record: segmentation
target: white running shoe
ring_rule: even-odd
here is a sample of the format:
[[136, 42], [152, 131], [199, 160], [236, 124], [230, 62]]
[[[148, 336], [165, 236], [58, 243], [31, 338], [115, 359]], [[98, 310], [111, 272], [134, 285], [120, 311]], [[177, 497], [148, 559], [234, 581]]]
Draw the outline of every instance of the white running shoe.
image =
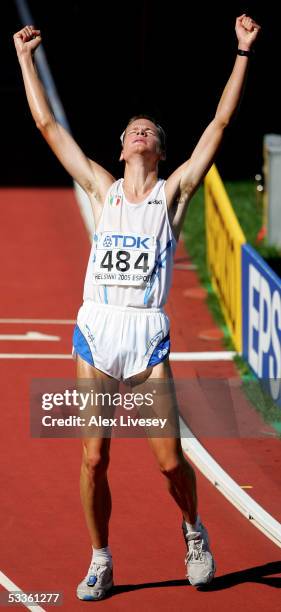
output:
[[184, 521], [182, 527], [188, 550], [185, 559], [186, 571], [186, 575], [191, 585], [198, 586], [210, 583], [214, 576], [216, 569], [215, 562], [209, 547], [209, 543], [208, 534], [206, 529], [200, 521], [199, 531], [188, 532]]
[[77, 586], [77, 596], [80, 600], [91, 601], [99, 600], [104, 598], [113, 585], [113, 572], [112, 565], [108, 563], [96, 562], [92, 562], [87, 575], [83, 581]]

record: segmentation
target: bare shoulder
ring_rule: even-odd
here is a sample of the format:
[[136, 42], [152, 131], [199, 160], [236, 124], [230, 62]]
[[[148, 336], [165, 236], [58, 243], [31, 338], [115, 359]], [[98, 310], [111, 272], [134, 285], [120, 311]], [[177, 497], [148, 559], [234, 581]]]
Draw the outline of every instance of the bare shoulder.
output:
[[181, 231], [185, 216], [189, 203], [194, 191], [194, 186], [192, 183], [191, 173], [190, 171], [191, 163], [190, 159], [186, 161], [170, 175], [165, 184], [165, 191], [170, 222], [175, 236], [177, 240]]
[[110, 186], [115, 180], [113, 176], [99, 164], [87, 157], [81, 148], [67, 129], [52, 117], [47, 123], [40, 126], [40, 130], [44, 138], [59, 160], [70, 175], [84, 190], [88, 195], [91, 201], [95, 202], [103, 203], [106, 193]]
[[[165, 192], [167, 203], [168, 209], [172, 209], [178, 204], [180, 200], [188, 198], [189, 195], [192, 191], [193, 187], [191, 183], [188, 179], [188, 170], [190, 166], [190, 160], [187, 160], [180, 166], [170, 175], [166, 181], [165, 186]], [[183, 175], [186, 178], [183, 182]]]
[[96, 228], [98, 225], [106, 198], [108, 192], [110, 188], [116, 180], [114, 176], [97, 163], [90, 159], [89, 158], [89, 162], [94, 179], [91, 185], [91, 189], [87, 190], [88, 197], [91, 203], [95, 224]]
[[98, 203], [102, 205], [105, 201], [106, 195], [111, 186], [116, 180], [114, 176], [104, 168], [96, 162], [90, 159], [89, 158], [89, 162], [94, 179], [92, 186], [95, 186], [95, 189], [92, 189], [88, 194], [90, 198], [94, 200]]

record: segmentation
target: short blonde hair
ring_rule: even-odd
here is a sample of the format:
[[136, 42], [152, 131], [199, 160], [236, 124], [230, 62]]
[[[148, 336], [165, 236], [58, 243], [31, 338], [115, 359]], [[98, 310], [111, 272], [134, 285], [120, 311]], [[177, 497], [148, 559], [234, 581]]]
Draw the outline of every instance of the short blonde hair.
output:
[[122, 133], [120, 137], [121, 142], [123, 147], [126, 130], [130, 124], [139, 119], [146, 119], [150, 121], [156, 126], [158, 134], [161, 150], [161, 151], [166, 152], [166, 135], [163, 129], [159, 123], [157, 122], [155, 118], [147, 114], [140, 114], [134, 116], [130, 118], [125, 129]]

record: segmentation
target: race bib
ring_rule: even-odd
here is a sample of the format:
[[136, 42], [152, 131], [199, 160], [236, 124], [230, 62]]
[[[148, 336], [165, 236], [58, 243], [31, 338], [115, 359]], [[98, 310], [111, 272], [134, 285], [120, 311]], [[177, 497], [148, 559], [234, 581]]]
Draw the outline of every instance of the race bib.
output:
[[94, 269], [93, 280], [94, 284], [111, 285], [132, 285], [136, 286], [147, 285], [150, 281], [151, 276], [155, 263], [156, 240], [155, 236], [131, 233], [126, 234], [119, 232], [109, 231], [100, 233], [95, 236], [96, 248], [94, 258]]

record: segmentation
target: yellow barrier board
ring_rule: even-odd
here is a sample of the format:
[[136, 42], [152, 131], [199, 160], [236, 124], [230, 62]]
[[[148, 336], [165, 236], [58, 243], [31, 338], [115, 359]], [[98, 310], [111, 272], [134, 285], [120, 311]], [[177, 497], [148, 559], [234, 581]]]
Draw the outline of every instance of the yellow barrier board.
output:
[[224, 316], [232, 337], [237, 352], [242, 352], [242, 315], [241, 260], [241, 247], [246, 241], [245, 237], [234, 212], [230, 201], [215, 165], [213, 165], [205, 178], [205, 204], [206, 226], [207, 254], [208, 265], [213, 287], [218, 296]]

